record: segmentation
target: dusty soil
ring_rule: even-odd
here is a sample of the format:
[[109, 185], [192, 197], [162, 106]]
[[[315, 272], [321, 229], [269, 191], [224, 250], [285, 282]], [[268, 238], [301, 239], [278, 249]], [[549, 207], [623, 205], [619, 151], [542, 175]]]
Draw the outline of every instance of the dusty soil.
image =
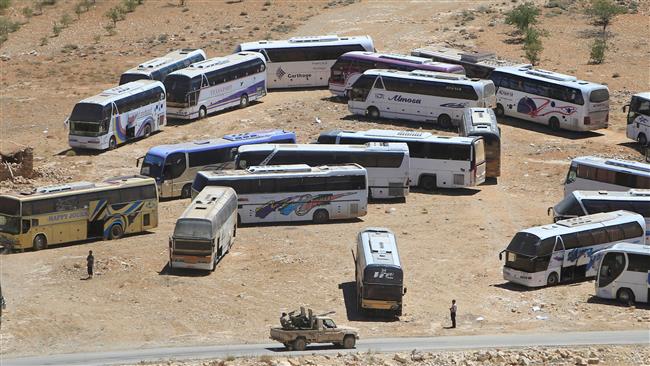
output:
[[[362, 337], [613, 329], [648, 329], [650, 322], [648, 307], [626, 308], [594, 299], [593, 281], [530, 291], [503, 283], [498, 255], [518, 229], [549, 222], [545, 209], [562, 198], [562, 184], [571, 157], [591, 154], [641, 160], [643, 156], [625, 136], [622, 108], [631, 93], [650, 89], [648, 1], [641, 1], [638, 14], [619, 15], [611, 26], [615, 46], [604, 65], [588, 65], [587, 40], [580, 35], [593, 27], [576, 9], [540, 18], [542, 28], [549, 30], [541, 63], [544, 68], [573, 73], [584, 79], [608, 83], [612, 94], [610, 129], [586, 134], [552, 133], [544, 127], [512, 119], [503, 119], [502, 176], [497, 183], [466, 190], [440, 190], [434, 194], [412, 193], [405, 203], [374, 203], [363, 219], [325, 225], [268, 226], [241, 228], [233, 249], [212, 274], [166, 273], [167, 238], [188, 200], [162, 202], [160, 208], [160, 226], [151, 232], [111, 242], [96, 242], [0, 257], [3, 294], [8, 301], [0, 341], [0, 352], [5, 356], [171, 345], [258, 342], [266, 341], [269, 326], [276, 324], [281, 311], [303, 305], [322, 311], [336, 310], [335, 320], [359, 328]], [[331, 99], [327, 90], [273, 92], [249, 108], [221, 113], [201, 121], [169, 126], [162, 132], [103, 154], [75, 155], [67, 152], [67, 137], [62, 123], [76, 101], [114, 85], [123, 71], [144, 60], [180, 47], [203, 47], [210, 57], [230, 52], [239, 41], [316, 34], [371, 34], [378, 49], [405, 53], [434, 41], [493, 50], [507, 58], [521, 58], [521, 45], [509, 43], [511, 28], [503, 24], [502, 12], [512, 6], [511, 2], [473, 1], [394, 2], [384, 1], [355, 3], [315, 1], [246, 1], [235, 3], [189, 0], [188, 11], [164, 1], [147, 1], [117, 25], [117, 35], [106, 35], [104, 13], [116, 2], [102, 1], [43, 47], [40, 40], [52, 34], [52, 22], [73, 9], [74, 1], [61, 1], [32, 18], [1, 47], [0, 144], [33, 146], [38, 179], [0, 182], [2, 191], [72, 180], [98, 180], [110, 176], [136, 173], [135, 159], [155, 145], [267, 128], [282, 128], [297, 132], [300, 142], [312, 142], [322, 130], [334, 129], [402, 128], [430, 130], [432, 126], [386, 121], [377, 124], [349, 116], [346, 105]], [[386, 226], [397, 232], [406, 278], [405, 315], [398, 321], [371, 321], [359, 317], [354, 310], [353, 262], [350, 253], [357, 232], [367, 226]], [[98, 276], [85, 282], [84, 258], [89, 249], [95, 253]], [[445, 330], [451, 298], [458, 300], [459, 329]], [[13, 7], [6, 12], [18, 20], [20, 7]], [[468, 20], [462, 12], [471, 8], [475, 19]], [[433, 131], [451, 135], [452, 131]]]

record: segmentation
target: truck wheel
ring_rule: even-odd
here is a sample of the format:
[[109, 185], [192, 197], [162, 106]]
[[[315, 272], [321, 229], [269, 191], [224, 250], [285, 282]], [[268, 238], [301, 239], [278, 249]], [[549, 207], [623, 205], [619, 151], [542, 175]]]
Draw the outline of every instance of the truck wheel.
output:
[[285, 347], [287, 350], [288, 351], [292, 351], [293, 349], [293, 347], [291, 343], [283, 343]]
[[347, 349], [351, 349], [354, 348], [356, 343], [356, 339], [354, 335], [347, 335], [344, 337], [343, 344], [343, 348]]
[[306, 347], [306, 342], [305, 338], [301, 337], [294, 340], [293, 345], [293, 349], [297, 351], [304, 351]]

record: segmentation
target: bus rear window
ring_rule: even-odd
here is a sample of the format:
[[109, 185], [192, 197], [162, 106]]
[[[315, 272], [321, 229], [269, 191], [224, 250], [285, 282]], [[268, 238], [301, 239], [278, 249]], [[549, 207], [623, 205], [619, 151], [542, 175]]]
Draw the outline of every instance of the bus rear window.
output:
[[599, 103], [604, 102], [609, 100], [609, 94], [608, 89], [599, 89], [591, 92], [589, 98], [591, 103]]
[[133, 81], [150, 79], [147, 75], [134, 73], [123, 73], [120, 78], [119, 85], [122, 85]]
[[16, 216], [20, 215], [20, 202], [16, 199], [9, 197], [0, 197], [0, 214], [8, 215], [12, 216]]

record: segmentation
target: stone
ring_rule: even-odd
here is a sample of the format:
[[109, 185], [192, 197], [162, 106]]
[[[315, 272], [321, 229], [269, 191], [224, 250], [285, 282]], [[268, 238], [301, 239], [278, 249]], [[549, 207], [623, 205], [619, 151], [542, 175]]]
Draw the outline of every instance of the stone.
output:
[[392, 358], [396, 361], [402, 364], [406, 364], [408, 361], [407, 359], [403, 357], [398, 354], [394, 354], [396, 355]]
[[583, 358], [578, 356], [578, 357], [575, 358], [575, 365], [582, 366], [583, 366], [587, 365], [587, 361]]
[[593, 358], [589, 358], [587, 361], [588, 364], [591, 365], [599, 364], [600, 360], [600, 359], [596, 357], [591, 357]]

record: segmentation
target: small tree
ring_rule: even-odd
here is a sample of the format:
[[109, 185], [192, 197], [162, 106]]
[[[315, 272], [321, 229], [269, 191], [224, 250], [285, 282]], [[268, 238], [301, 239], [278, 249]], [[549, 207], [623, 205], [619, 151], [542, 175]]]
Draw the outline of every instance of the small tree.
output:
[[128, 13], [134, 12], [138, 4], [136, 1], [137, 0], [123, 0], [123, 4], [125, 12]]
[[605, 54], [608, 47], [605, 38], [596, 38], [591, 45], [590, 58], [590, 64], [602, 64], [605, 59]]
[[32, 7], [27, 6], [22, 9], [22, 14], [27, 18], [31, 18], [34, 14], [32, 9], [30, 8]]
[[4, 11], [5, 9], [9, 8], [11, 4], [11, 0], [0, 0], [0, 11]]
[[523, 48], [525, 52], [526, 57], [532, 65], [538, 64], [540, 59], [540, 55], [543, 49], [541, 38], [545, 33], [534, 28], [530, 27], [531, 28], [527, 28], [524, 38], [524, 44]]
[[73, 20], [71, 16], [69, 14], [65, 13], [66, 14], [63, 14], [60, 20], [61, 25], [65, 28], [67, 28], [71, 23], [72, 25]]
[[114, 26], [116, 26], [117, 21], [124, 19], [124, 14], [123, 9], [119, 6], [115, 6], [117, 7], [110, 8], [105, 15], [108, 18], [112, 21]]
[[613, 0], [592, 0], [590, 7], [586, 9], [586, 14], [591, 17], [594, 25], [603, 27], [603, 34], [606, 34], [606, 29], [609, 25], [617, 15], [625, 13], [625, 8], [616, 4]]
[[520, 33], [525, 33], [528, 28], [533, 25], [537, 23], [537, 17], [540, 13], [540, 10], [531, 2], [527, 2], [522, 4], [521, 4], [510, 11], [506, 13], [505, 23], [516, 27]]

